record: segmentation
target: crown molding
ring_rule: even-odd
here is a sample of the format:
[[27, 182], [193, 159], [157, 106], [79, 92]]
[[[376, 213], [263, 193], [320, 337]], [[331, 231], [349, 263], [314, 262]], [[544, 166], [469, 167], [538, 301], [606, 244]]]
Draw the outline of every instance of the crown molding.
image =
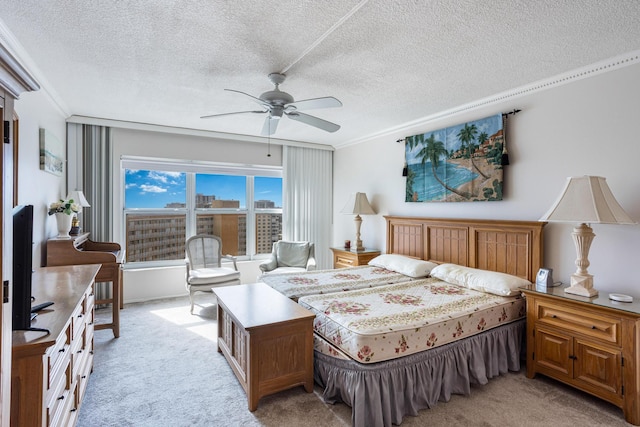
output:
[[[2, 20], [0, 18], [0, 46], [4, 52], [2, 54], [6, 53], [22, 70], [21, 78], [25, 78], [25, 83], [28, 83], [29, 91], [34, 91], [41, 90], [50, 101], [55, 108], [65, 117], [69, 116], [68, 109], [57, 94], [53, 90], [51, 86], [25, 49], [15, 37]], [[4, 56], [0, 60], [4, 62]], [[20, 97], [15, 96], [17, 100]]]
[[445, 118], [455, 116], [459, 114], [518, 98], [580, 80], [640, 63], [640, 50], [624, 54], [545, 79], [484, 98], [446, 110], [372, 134], [334, 145], [338, 149], [363, 143], [377, 138], [389, 137], [395, 140], [401, 135], [403, 137], [420, 131], [416, 129], [427, 129], [432, 122]]
[[15, 99], [19, 98], [20, 94], [26, 91], [32, 91], [39, 90], [40, 86], [36, 80], [21, 64], [11, 51], [2, 43], [0, 43], [0, 85], [3, 89], [11, 94]]
[[73, 115], [65, 119], [67, 123], [103, 126], [116, 128], [165, 133], [212, 138], [229, 141], [250, 142], [261, 143], [285, 146], [291, 146], [324, 150], [334, 151], [333, 146], [299, 141], [271, 138], [239, 134], [211, 131], [180, 127], [152, 124], [145, 123], [102, 118], [92, 117], [77, 115]]

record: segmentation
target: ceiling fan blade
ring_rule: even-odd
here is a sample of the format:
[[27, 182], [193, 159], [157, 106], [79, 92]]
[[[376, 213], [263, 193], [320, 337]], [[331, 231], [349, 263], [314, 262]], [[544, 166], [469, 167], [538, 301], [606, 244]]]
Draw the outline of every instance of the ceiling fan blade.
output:
[[301, 100], [286, 104], [286, 107], [294, 106], [297, 110], [308, 109], [331, 108], [337, 107], [341, 107], [343, 104], [339, 100], [334, 97], [328, 96], [330, 97], [325, 97]]
[[258, 111], [252, 110], [254, 111], [247, 111], [233, 112], [227, 113], [215, 114], [202, 116], [199, 118], [204, 119], [218, 117], [232, 115], [250, 113], [265, 113], [268, 111]]
[[261, 99], [247, 93], [240, 91], [232, 89], [223, 89], [226, 91], [234, 92], [242, 94], [249, 97], [259, 104], [264, 106], [268, 108], [271, 107], [269, 103]]
[[321, 119], [317, 117], [295, 111], [297, 112], [293, 112], [285, 113], [288, 117], [294, 120], [302, 122], [328, 132], [334, 132], [340, 129], [340, 126], [331, 122]]
[[269, 115], [265, 119], [261, 135], [265, 136], [269, 136], [274, 134], [277, 128], [279, 121], [280, 118]]

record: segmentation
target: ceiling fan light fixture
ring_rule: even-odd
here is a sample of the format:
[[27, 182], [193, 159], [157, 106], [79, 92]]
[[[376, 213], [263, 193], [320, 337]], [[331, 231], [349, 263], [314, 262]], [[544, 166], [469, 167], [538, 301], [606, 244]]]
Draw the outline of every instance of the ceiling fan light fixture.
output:
[[265, 111], [245, 111], [201, 116], [201, 118], [211, 118], [231, 115], [233, 114], [256, 113], [269, 113], [263, 126], [262, 135], [268, 136], [274, 134], [280, 118], [285, 115], [292, 119], [328, 132], [334, 132], [340, 129], [339, 125], [320, 118], [299, 112], [299, 110], [342, 107], [342, 103], [337, 99], [331, 96], [294, 101], [294, 98], [289, 94], [280, 90], [278, 86], [283, 83], [286, 77], [284, 74], [276, 73], [270, 73], [269, 78], [275, 86], [274, 90], [268, 91], [261, 94], [259, 98], [242, 91], [231, 89], [224, 89], [227, 91], [238, 93], [248, 97], [265, 108]]
[[271, 109], [271, 114], [270, 112], [271, 117], [275, 119], [279, 119], [282, 117], [283, 113], [283, 108], [281, 108], [275, 107]]
[[289, 94], [285, 92], [281, 91], [276, 87], [276, 89], [272, 91], [267, 91], [260, 95], [260, 99], [264, 101], [273, 105], [282, 106], [294, 102], [294, 98]]

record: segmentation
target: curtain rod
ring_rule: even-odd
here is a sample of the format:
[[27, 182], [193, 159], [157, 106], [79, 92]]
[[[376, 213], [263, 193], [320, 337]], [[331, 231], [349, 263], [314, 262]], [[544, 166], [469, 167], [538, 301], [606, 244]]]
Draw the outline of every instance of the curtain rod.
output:
[[[514, 115], [521, 111], [520, 109], [513, 109], [515, 110], [506, 113], [502, 113], [502, 117], [506, 117], [510, 115]], [[397, 139], [396, 142], [399, 143], [405, 142], [406, 138], [399, 138], [401, 139]]]

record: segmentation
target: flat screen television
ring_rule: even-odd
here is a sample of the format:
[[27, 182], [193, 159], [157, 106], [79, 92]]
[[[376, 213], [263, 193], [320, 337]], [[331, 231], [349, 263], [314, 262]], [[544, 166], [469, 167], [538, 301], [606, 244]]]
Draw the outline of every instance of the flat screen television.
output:
[[33, 239], [33, 205], [21, 205], [15, 207], [13, 211], [13, 281], [12, 288], [13, 292], [12, 311], [12, 326], [13, 330], [28, 330], [31, 326], [32, 281]]

